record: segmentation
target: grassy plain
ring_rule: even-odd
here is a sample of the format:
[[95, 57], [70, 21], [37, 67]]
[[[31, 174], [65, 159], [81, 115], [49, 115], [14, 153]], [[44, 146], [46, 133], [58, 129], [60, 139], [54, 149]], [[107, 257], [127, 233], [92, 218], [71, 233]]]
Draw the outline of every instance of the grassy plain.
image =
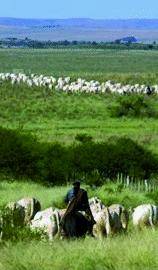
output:
[[[110, 136], [119, 136], [126, 135], [143, 143], [157, 151], [158, 147], [158, 121], [154, 119], [148, 119], [110, 118], [107, 109], [109, 105], [115, 103], [115, 96], [101, 95], [86, 95], [82, 94], [69, 95], [62, 93], [49, 92], [42, 89], [30, 89], [24, 86], [14, 87], [8, 84], [0, 85], [1, 110], [0, 108], [0, 121], [1, 125], [6, 127], [23, 129], [38, 136], [39, 140], [46, 141], [50, 141], [54, 140], [68, 142], [72, 142], [76, 134], [81, 132], [91, 134], [96, 140], [102, 140], [106, 139]], [[113, 79], [124, 82], [134, 83], [138, 82], [143, 83], [158, 83], [158, 51], [122, 51], [116, 50], [72, 49], [52, 49], [48, 50], [32, 49], [0, 49], [0, 72], [15, 72], [22, 71], [27, 73], [48, 74], [52, 74], [56, 76], [72, 76], [73, 78], [84, 77], [88, 79], [97, 79], [101, 81], [108, 79]], [[152, 105], [157, 108], [157, 97], [152, 98]]]
[[[62, 186], [50, 187], [46, 186], [23, 179], [21, 182], [17, 180], [9, 178], [4, 177], [6, 176], [1, 175], [0, 192], [0, 207], [5, 205], [10, 201], [16, 201], [24, 197], [30, 196], [36, 197], [41, 203], [43, 209], [52, 206], [60, 208], [64, 207], [63, 200], [64, 202], [64, 197], [68, 189], [70, 189], [70, 186]], [[94, 189], [87, 186], [86, 187], [89, 197], [98, 196], [106, 205], [110, 205], [114, 203], [120, 203], [124, 205], [128, 208], [137, 206], [138, 204], [150, 202], [149, 203], [158, 203], [157, 191], [154, 193], [141, 192], [131, 188], [126, 188], [122, 187], [119, 183], [116, 184], [112, 183], [108, 183], [104, 186], [100, 187]]]
[[[131, 137], [158, 154], [158, 120], [153, 118], [111, 118], [107, 107], [116, 102], [116, 95], [107, 95], [69, 94], [46, 91], [45, 89], [29, 88], [23, 85], [12, 87], [9, 83], [0, 84], [0, 97], [1, 101], [0, 118], [1, 125], [12, 129], [18, 128], [33, 134], [37, 136], [38, 140], [45, 142], [58, 141], [65, 143], [71, 143], [75, 138], [76, 134], [81, 133], [92, 135], [95, 140], [106, 140], [111, 136], [126, 136]], [[157, 255], [158, 247], [157, 241], [158, 237], [158, 231], [145, 230], [144, 232], [135, 232], [131, 227], [126, 235], [122, 235], [102, 241], [98, 241], [88, 238], [77, 241], [56, 241], [51, 244], [43, 241], [19, 241], [15, 243], [7, 242], [0, 245], [0, 270], [28, 270], [37, 269], [78, 270], [82, 269], [89, 270], [119, 269], [145, 270], [149, 269], [153, 270], [158, 268], [158, 259]], [[0, 50], [0, 72], [11, 72], [20, 69], [25, 72], [52, 74], [59, 76], [71, 75], [74, 79], [80, 76], [90, 79], [94, 78], [101, 81], [112, 78], [124, 82], [158, 83], [157, 69], [158, 65], [158, 52], [146, 51], [99, 51], [84, 50], [80, 51], [58, 50]], [[32, 183], [25, 179], [21, 182], [11, 180], [0, 174], [0, 207], [9, 201], [17, 200], [25, 196], [35, 196], [40, 200], [43, 209], [50, 206], [63, 207], [63, 197], [69, 186], [51, 188]], [[110, 184], [94, 190], [87, 188], [89, 196], [98, 196], [108, 205], [115, 203], [121, 203], [128, 207], [148, 202], [158, 204], [158, 193], [146, 193], [125, 189], [121, 190], [117, 185]], [[154, 96], [148, 99], [157, 110], [158, 97]]]
[[[158, 265], [158, 260], [157, 256], [158, 246], [157, 242], [158, 236], [158, 230], [154, 231], [147, 229], [142, 232], [138, 232], [130, 225], [127, 234], [113, 237], [114, 238], [105, 239], [101, 241], [87, 237], [85, 239], [66, 241], [54, 240], [52, 244], [44, 241], [25, 239], [25, 241], [20, 241], [0, 243], [0, 270], [21, 270], [25, 269], [29, 270], [34, 269], [40, 270], [45, 269], [45, 270], [54, 269], [60, 270], [65, 269], [65, 270], [74, 269], [79, 270], [83, 269], [88, 270], [106, 269], [115, 270], [127, 269], [132, 270], [157, 269]], [[62, 207], [63, 205], [62, 200], [69, 186], [49, 188], [40, 185], [25, 181], [20, 183], [16, 181], [8, 181], [5, 179], [0, 184], [0, 205], [4, 205], [7, 201], [17, 200], [25, 196], [35, 196], [40, 200], [43, 209], [50, 206]], [[106, 204], [117, 203], [123, 203], [126, 207], [135, 206], [141, 203], [146, 202], [157, 203], [157, 194], [138, 192], [125, 188], [121, 189], [119, 185], [113, 184], [109, 184], [93, 190], [87, 187], [89, 196], [99, 196]]]
[[143, 232], [133, 232], [126, 235], [118, 236], [111, 239], [106, 239], [102, 241], [98, 241], [94, 239], [85, 239], [70, 241], [54, 241], [52, 244], [45, 242], [34, 241], [30, 242], [19, 242], [16, 244], [9, 242], [5, 245], [1, 247], [0, 252], [1, 259], [0, 264], [0, 270], [24, 270], [22, 269], [30, 270], [34, 269], [39, 270], [53, 270], [51, 269], [60, 270], [103, 270], [156, 270], [158, 267], [158, 259], [157, 255], [158, 247], [157, 241], [158, 237], [158, 231], [147, 230]]
[[[19, 86], [12, 86], [9, 84], [2, 84], [0, 87], [1, 107], [0, 118], [0, 122], [2, 126], [14, 129], [18, 128], [33, 134], [37, 136], [40, 141], [46, 142], [57, 141], [65, 143], [70, 143], [74, 141], [77, 134], [84, 133], [91, 135], [96, 140], [106, 140], [111, 136], [127, 136], [150, 148], [150, 149], [158, 153], [158, 120], [154, 118], [130, 118], [126, 117], [120, 118], [114, 118], [110, 117], [108, 107], [116, 103], [117, 95], [101, 95], [79, 94], [73, 94], [59, 93], [38, 88], [29, 88], [23, 85]], [[157, 102], [157, 96], [146, 97], [149, 103], [158, 111]]]
[[112, 79], [126, 83], [140, 83], [153, 84], [158, 83], [158, 51], [144, 51], [128, 50], [124, 51], [118, 50], [72, 49], [4, 49], [0, 49], [0, 72], [13, 72], [20, 70], [26, 73], [49, 74], [56, 76], [70, 76], [74, 78], [82, 77], [89, 79], [97, 79], [101, 81]]

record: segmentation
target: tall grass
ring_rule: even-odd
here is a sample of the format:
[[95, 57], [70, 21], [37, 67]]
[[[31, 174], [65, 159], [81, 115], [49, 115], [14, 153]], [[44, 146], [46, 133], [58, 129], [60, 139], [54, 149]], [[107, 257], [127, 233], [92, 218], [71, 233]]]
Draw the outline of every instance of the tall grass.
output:
[[[62, 187], [58, 187], [50, 188], [40, 184], [36, 184], [32, 182], [25, 178], [22, 182], [6, 179], [7, 178], [2, 176], [1, 178], [0, 185], [0, 206], [5, 206], [8, 202], [12, 201], [16, 201], [20, 199], [21, 198], [30, 196], [31, 197], [36, 197], [41, 203], [42, 209], [52, 206], [61, 208], [63, 206], [64, 202], [63, 197], [64, 199], [64, 194], [66, 194], [68, 187], [64, 186]], [[2, 179], [4, 178], [5, 180]]]
[[[157, 242], [158, 234], [158, 230], [145, 229], [144, 231], [138, 233], [130, 224], [128, 232], [124, 235], [120, 235], [100, 241], [95, 239], [86, 237], [85, 239], [64, 241], [56, 240], [49, 244], [45, 239], [41, 240], [36, 236], [32, 235], [26, 230], [19, 231], [17, 238], [12, 242], [8, 240], [4, 242], [0, 243], [0, 270], [21, 270], [25, 269], [30, 270], [34, 269], [39, 270], [46, 269], [44, 270], [54, 269], [59, 270], [66, 269], [78, 270], [83, 269], [88, 270], [105, 269], [118, 270], [127, 269], [131, 270], [158, 269], [158, 256], [157, 258], [158, 246]], [[63, 200], [66, 193], [70, 186], [56, 187], [52, 188], [26, 181], [26, 179], [21, 182], [11, 179], [6, 181], [5, 177], [1, 174], [0, 193], [0, 207], [10, 201], [19, 199], [26, 196], [33, 196], [39, 199], [42, 205], [42, 209], [52, 206], [60, 207], [64, 207]], [[142, 203], [158, 203], [158, 194], [139, 192], [128, 189], [119, 184], [108, 183], [105, 185], [96, 189], [84, 186], [87, 189], [89, 197], [93, 196], [97, 196], [102, 199], [105, 204], [109, 205], [113, 203], [121, 203], [127, 207], [134, 207]]]
[[[52, 206], [60, 208], [64, 207], [64, 197], [71, 186], [49, 187], [39, 184], [33, 183], [27, 179], [23, 179], [20, 183], [19, 180], [13, 180], [9, 181], [5, 176], [1, 176], [0, 187], [0, 207], [5, 205], [11, 201], [16, 201], [24, 197], [30, 196], [38, 199], [41, 203], [43, 209], [47, 208]], [[96, 188], [94, 187], [92, 188], [88, 186], [83, 186], [87, 189], [89, 197], [96, 196], [100, 198], [106, 205], [110, 205], [114, 203], [119, 203], [123, 204], [126, 208], [134, 207], [142, 203], [153, 203], [158, 204], [158, 191], [152, 192], [134, 191], [127, 187], [123, 187], [121, 184], [108, 182], [104, 186]]]
[[25, 269], [30, 270], [34, 269], [39, 270], [43, 269], [48, 270], [54, 269], [59, 270], [79, 270], [83, 269], [88, 270], [123, 270], [127, 269], [132, 270], [142, 270], [147, 269], [153, 270], [158, 268], [158, 259], [157, 255], [158, 249], [158, 245], [156, 240], [158, 237], [158, 231], [147, 230], [143, 232], [131, 233], [129, 235], [119, 236], [112, 239], [106, 239], [103, 241], [98, 241], [94, 239], [89, 239], [64, 242], [59, 241], [55, 241], [51, 244], [43, 242], [31, 241], [33, 242], [20, 242], [16, 244], [8, 243], [1, 248], [0, 253], [1, 260], [0, 261], [0, 269], [15, 270], [21, 270]]

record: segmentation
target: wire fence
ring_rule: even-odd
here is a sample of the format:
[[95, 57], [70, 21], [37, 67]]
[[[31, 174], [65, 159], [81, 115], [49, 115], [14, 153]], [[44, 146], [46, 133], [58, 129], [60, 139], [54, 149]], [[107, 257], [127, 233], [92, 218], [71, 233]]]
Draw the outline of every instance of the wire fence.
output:
[[117, 183], [121, 184], [125, 187], [127, 187], [133, 190], [143, 192], [153, 192], [158, 191], [158, 185], [152, 180], [136, 180], [133, 178], [128, 176], [124, 177], [123, 174], [118, 174], [117, 179]]

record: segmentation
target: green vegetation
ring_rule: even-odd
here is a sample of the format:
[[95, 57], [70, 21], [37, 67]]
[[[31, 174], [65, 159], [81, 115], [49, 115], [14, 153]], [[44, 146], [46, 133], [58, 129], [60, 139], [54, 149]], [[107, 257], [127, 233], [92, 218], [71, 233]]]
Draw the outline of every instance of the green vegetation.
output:
[[[32, 268], [49, 270], [53, 268], [58, 270], [65, 269], [73, 269], [80, 270], [81, 268], [86, 270], [105, 269], [130, 269], [134, 270], [141, 269], [157, 269], [158, 265], [157, 254], [158, 247], [157, 243], [158, 231], [153, 231], [149, 229], [142, 232], [136, 232], [130, 224], [127, 235], [121, 235], [101, 241], [89, 238], [79, 240], [65, 241], [56, 240], [50, 244], [44, 240], [40, 242], [37, 236], [32, 235], [26, 230], [19, 231], [18, 237], [24, 241], [13, 240], [14, 242], [8, 241], [0, 243], [0, 254], [1, 258], [0, 263], [0, 269], [19, 270], [24, 269], [31, 270]], [[26, 196], [36, 196], [40, 201], [43, 209], [50, 206], [63, 207], [63, 203], [62, 201], [66, 192], [70, 186], [49, 188], [41, 185], [25, 181], [20, 183], [16, 181], [7, 181], [1, 174], [1, 179], [5, 179], [0, 184], [0, 204], [1, 206], [5, 204], [9, 201], [17, 200]], [[121, 203], [128, 207], [132, 206], [133, 207], [144, 202], [158, 203], [154, 198], [158, 198], [157, 193], [154, 194], [138, 192], [134, 192], [128, 189], [121, 188], [119, 184], [108, 184], [94, 190], [87, 187], [89, 197], [94, 196], [99, 196], [108, 206], [112, 203]]]
[[157, 253], [158, 247], [157, 243], [158, 231], [153, 231], [149, 231], [132, 233], [128, 236], [119, 236], [112, 239], [106, 239], [103, 241], [97, 241], [94, 239], [89, 239], [64, 242], [59, 241], [55, 241], [51, 244], [37, 241], [27, 242], [20, 242], [16, 244], [8, 243], [3, 247], [1, 247], [0, 253], [1, 259], [0, 266], [2, 270], [18, 270], [25, 269], [29, 270], [33, 269], [40, 270], [44, 269], [49, 270], [53, 269], [60, 270], [62, 269], [67, 270], [78, 270], [82, 269], [89, 270], [108, 270], [106, 269], [113, 270], [153, 270], [158, 268], [158, 262]]
[[[113, 136], [114, 138], [122, 136], [126, 136], [146, 146], [148, 149], [158, 153], [158, 136], [157, 132], [158, 128], [158, 121], [154, 118], [139, 118], [127, 117], [117, 118], [110, 117], [109, 108], [118, 104], [118, 95], [104, 94], [69, 94], [60, 92], [50, 91], [45, 89], [35, 88], [29, 88], [24, 85], [16, 86], [12, 86], [6, 83], [0, 84], [0, 97], [1, 101], [0, 120], [1, 126], [12, 129], [17, 129], [36, 136], [38, 141], [47, 142], [52, 142], [54, 141], [63, 142], [67, 144], [74, 142], [77, 134], [86, 134], [92, 137], [94, 141], [106, 141], [109, 137]], [[156, 95], [145, 97], [146, 102], [156, 113], [158, 110], [157, 104], [158, 98]]]
[[[34, 178], [37, 182], [41, 181], [41, 176], [55, 184], [59, 184], [58, 179], [62, 182], [65, 173], [68, 181], [69, 168], [65, 165], [68, 161], [67, 154], [71, 150], [75, 151], [75, 165], [78, 170], [77, 175], [84, 176], [90, 172], [90, 176], [86, 180], [89, 197], [98, 196], [107, 205], [114, 203], [120, 203], [129, 208], [144, 203], [151, 203], [158, 204], [158, 193], [156, 188], [154, 192], [144, 192], [129, 188], [125, 188], [119, 183], [108, 182], [109, 174], [105, 175], [104, 185], [96, 188], [88, 186], [97, 183], [98, 171], [108, 167], [110, 172], [114, 173], [113, 177], [123, 170], [117, 170], [120, 165], [127, 173], [140, 172], [139, 178], [144, 177], [143, 172], [152, 173], [155, 169], [155, 154], [158, 154], [158, 122], [157, 118], [158, 106], [158, 98], [155, 94], [149, 97], [133, 96], [120, 97], [110, 94], [69, 94], [52, 91], [42, 88], [29, 88], [24, 85], [16, 85], [12, 86], [8, 83], [0, 83], [0, 92], [1, 106], [0, 113], [1, 133], [1, 168], [3, 165], [3, 171], [0, 175], [0, 209], [8, 202], [29, 196], [35, 197], [42, 203], [42, 209], [52, 206], [62, 208], [64, 207], [63, 198], [70, 186], [51, 186], [38, 183], [31, 182], [30, 178]], [[59, 270], [80, 269], [90, 270], [105, 269], [153, 270], [158, 268], [157, 243], [158, 231], [145, 230], [144, 232], [135, 232], [130, 224], [129, 229], [126, 235], [121, 235], [101, 241], [89, 238], [73, 241], [55, 241], [51, 244], [45, 241], [39, 241], [37, 237], [26, 230], [15, 231], [15, 241], [7, 241], [0, 243], [0, 270], [10, 270], [55, 269]], [[140, 83], [153, 84], [158, 83], [157, 69], [158, 65], [158, 52], [154, 51], [76, 50], [8, 50], [2, 49], [0, 53], [0, 72], [20, 71], [37, 73], [52, 74], [56, 76], [71, 76], [75, 78], [81, 77], [103, 81], [111, 79], [125, 83]], [[111, 111], [119, 105], [126, 108], [125, 113], [111, 117]], [[91, 167], [95, 163], [96, 168], [92, 172]], [[154, 177], [154, 185], [157, 179]]]
[[143, 95], [139, 95], [131, 94], [132, 95], [119, 96], [117, 100], [117, 103], [111, 106], [109, 106], [109, 109], [111, 116], [116, 117], [128, 116], [129, 117], [139, 117], [144, 118], [142, 117], [147, 117], [152, 118], [150, 117], [157, 118], [158, 118], [158, 112], [153, 108], [153, 104], [150, 99]]
[[[22, 198], [27, 197], [36, 197], [41, 203], [42, 209], [45, 209], [51, 206], [60, 208], [64, 208], [64, 198], [69, 188], [70, 190], [70, 185], [58, 186], [52, 186], [54, 187], [44, 185], [39, 183], [33, 183], [30, 179], [26, 178], [21, 178], [21, 182], [17, 180], [10, 175], [6, 176], [5, 174], [1, 174], [0, 193], [0, 206], [1, 208], [11, 201], [16, 201]], [[135, 207], [142, 203], [153, 203], [158, 204], [158, 191], [152, 192], [142, 192], [135, 190], [133, 193], [133, 189], [127, 187], [123, 187], [120, 183], [115, 183], [107, 181], [105, 185], [96, 188], [88, 186], [82, 185], [88, 192], [89, 197], [97, 196], [108, 206], [114, 203], [118, 203], [123, 204], [126, 208]]]
[[1, 169], [6, 170], [17, 176], [27, 176], [34, 180], [38, 179], [54, 185], [64, 184], [68, 182], [73, 181], [78, 177], [84, 178], [85, 183], [100, 185], [104, 183], [107, 178], [114, 179], [120, 174], [134, 178], [135, 180], [142, 179], [147, 179], [155, 174], [158, 174], [158, 161], [157, 157], [143, 147], [139, 145], [129, 138], [111, 138], [106, 142], [93, 142], [92, 140], [65, 146], [58, 143], [39, 143], [30, 135], [21, 134], [19, 131], [14, 131], [2, 128], [0, 130], [0, 139], [1, 143], [0, 152], [0, 157]]
[[66, 186], [56, 187], [51, 187], [36, 183], [32, 182], [27, 178], [21, 178], [21, 182], [15, 180], [11, 175], [6, 176], [5, 174], [1, 174], [0, 176], [1, 180], [0, 185], [0, 207], [2, 207], [11, 201], [16, 201], [21, 198], [26, 197], [35, 197], [41, 202], [42, 208], [43, 209], [53, 206], [62, 208], [64, 206], [63, 202], [63, 198], [66, 193], [68, 188], [70, 187]]
[[84, 48], [89, 49], [104, 49], [131, 50], [158, 50], [158, 46], [155, 41], [151, 44], [138, 43], [134, 43], [137, 41], [135, 37], [131, 36], [132, 37], [126, 37], [125, 40], [119, 39], [115, 40], [114, 42], [110, 42], [82, 41], [75, 41], [77, 40], [72, 41], [64, 40], [58, 41], [54, 41], [48, 40], [50, 41], [35, 40], [27, 38], [23, 39], [14, 38], [4, 39], [0, 40], [0, 48], [20, 48], [47, 49], [56, 48], [65, 49], [67, 48], [72, 49], [76, 48], [80, 49]]
[[0, 72], [12, 72], [20, 70], [26, 73], [48, 74], [52, 74], [55, 76], [70, 76], [74, 78], [82, 77], [88, 79], [96, 79], [100, 81], [111, 80], [119, 81], [123, 83], [137, 83], [154, 84], [158, 83], [158, 78], [157, 74], [158, 66], [158, 51], [128, 50], [123, 50], [83, 49], [12, 49], [0, 49]]

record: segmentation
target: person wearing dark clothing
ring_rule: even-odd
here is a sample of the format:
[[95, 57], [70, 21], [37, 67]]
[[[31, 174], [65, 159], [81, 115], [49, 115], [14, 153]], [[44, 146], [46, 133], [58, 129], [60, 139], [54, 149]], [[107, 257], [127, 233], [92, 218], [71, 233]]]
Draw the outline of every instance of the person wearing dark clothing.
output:
[[149, 97], [152, 93], [153, 92], [151, 88], [149, 87], [151, 86], [147, 86], [146, 93]]
[[[68, 192], [65, 198], [65, 203], [69, 204], [72, 200], [76, 201], [75, 207], [74, 211], [86, 211], [84, 212], [89, 213], [91, 219], [94, 221], [94, 219], [92, 213], [90, 209], [88, 198], [87, 191], [83, 189], [80, 188], [80, 181], [78, 180], [73, 183], [73, 188], [70, 190]], [[79, 197], [81, 198], [78, 198]]]
[[67, 215], [76, 213], [80, 211], [84, 211], [89, 222], [90, 226], [89, 232], [92, 234], [92, 229], [94, 224], [96, 223], [93, 217], [89, 204], [87, 192], [86, 190], [80, 188], [80, 180], [79, 182], [78, 180], [73, 183], [73, 188], [70, 190], [68, 192], [65, 198], [65, 203], [69, 204], [68, 205], [64, 216], [61, 222], [61, 226], [64, 226], [65, 219]]
[[65, 198], [65, 203], [68, 204], [74, 199], [75, 199], [79, 191], [83, 194], [82, 195], [76, 206], [75, 212], [76, 211], [86, 211], [88, 207], [89, 209], [89, 204], [88, 200], [87, 191], [84, 191], [86, 190], [80, 188], [80, 184], [79, 181], [76, 181], [73, 185], [74, 187], [70, 190], [68, 192]]

